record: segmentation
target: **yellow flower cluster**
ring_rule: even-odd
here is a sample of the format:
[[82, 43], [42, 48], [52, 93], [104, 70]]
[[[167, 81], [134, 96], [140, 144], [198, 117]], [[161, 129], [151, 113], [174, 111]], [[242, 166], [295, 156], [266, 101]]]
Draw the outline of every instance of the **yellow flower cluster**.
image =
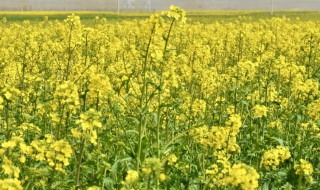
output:
[[12, 179], [5, 179], [2, 181], [0, 186], [4, 189], [8, 186], [9, 189], [11, 183], [13, 189], [14, 185], [18, 189], [22, 188], [21, 183], [18, 179], [21, 173], [21, 169], [25, 163], [29, 160], [39, 161], [39, 163], [44, 162], [50, 167], [58, 171], [65, 172], [63, 166], [69, 166], [69, 160], [72, 154], [71, 147], [67, 141], [63, 140], [55, 141], [52, 135], [45, 135], [46, 140], [34, 140], [28, 145], [25, 143], [23, 138], [17, 136], [13, 136], [10, 140], [2, 143], [1, 145], [0, 154], [2, 158], [2, 173], [9, 177], [10, 176], [15, 177]]
[[0, 189], [3, 190], [23, 190], [23, 188], [21, 182], [17, 179], [5, 178], [7, 179], [1, 179], [0, 182]]
[[265, 152], [264, 153], [261, 161], [261, 165], [267, 170], [275, 169], [277, 167], [286, 160], [290, 158], [291, 156], [291, 154], [288, 147], [278, 146], [277, 147], [269, 150]]
[[73, 14], [69, 16], [68, 15], [67, 19], [64, 20], [64, 22], [69, 24], [71, 26], [69, 27], [79, 26], [81, 25], [80, 18], [80, 17], [74, 14]]
[[2, 105], [4, 101], [2, 97], [0, 95], [0, 111], [5, 107]]
[[64, 166], [68, 166], [69, 164], [69, 160], [73, 152], [71, 147], [67, 141], [63, 140], [54, 140], [54, 136], [48, 134], [46, 135], [45, 136], [46, 140], [35, 140], [31, 142], [30, 147], [25, 147], [26, 150], [30, 149], [31, 146], [32, 148], [32, 155], [30, 155], [32, 158], [38, 161], [42, 161], [47, 162], [49, 166], [58, 171], [65, 172], [63, 168]]
[[314, 120], [312, 121], [316, 121], [320, 119], [320, 99], [318, 99], [314, 101], [308, 105], [307, 109], [308, 111], [308, 115]]
[[170, 11], [163, 11], [162, 14], [166, 15], [171, 18], [174, 18], [176, 20], [181, 19], [183, 23], [184, 22], [186, 21], [186, 14], [185, 10], [182, 9], [173, 5], [170, 6]]
[[313, 79], [308, 79], [305, 81], [298, 81], [295, 83], [293, 83], [294, 85], [291, 90], [291, 92], [294, 96], [294, 98], [299, 99], [312, 99], [318, 95], [319, 95], [319, 85], [317, 81]]
[[133, 170], [129, 170], [128, 169], [127, 174], [125, 178], [125, 183], [129, 185], [132, 185], [138, 182], [139, 178], [139, 173], [137, 171]]
[[299, 164], [295, 164], [294, 166], [295, 172], [297, 175], [300, 175], [300, 177], [304, 177], [306, 179], [307, 183], [311, 184], [313, 181], [313, 176], [312, 178], [313, 171], [313, 167], [311, 163], [303, 159], [300, 159], [299, 162], [300, 162]]
[[167, 177], [164, 173], [160, 173], [159, 178], [160, 181], [164, 181], [168, 178]]
[[303, 159], [301, 159], [299, 160], [300, 164], [295, 164], [294, 168], [296, 171], [295, 173], [299, 175], [311, 175], [313, 172], [313, 168], [312, 164], [307, 161]]
[[268, 108], [266, 106], [260, 105], [256, 105], [255, 107], [254, 105], [253, 112], [254, 117], [259, 117], [257, 118], [265, 117], [267, 116]]
[[192, 104], [192, 114], [193, 116], [197, 116], [204, 117], [204, 115], [206, 108], [206, 102], [203, 100], [196, 99]]
[[225, 185], [223, 181], [228, 175], [231, 168], [231, 164], [230, 163], [226, 157], [220, 157], [215, 164], [213, 164], [205, 171], [206, 175], [208, 175], [212, 181], [213, 184], [217, 184], [219, 186]]
[[142, 169], [143, 174], [147, 175], [151, 175], [149, 174], [153, 173], [157, 176], [159, 176], [161, 172], [163, 169], [163, 165], [159, 159], [157, 158], [148, 158], [143, 162]]
[[279, 120], [275, 120], [277, 121], [273, 121], [269, 123], [268, 127], [275, 129], [281, 132], [283, 131], [283, 127], [281, 121]]
[[234, 114], [229, 117], [229, 120], [226, 121], [226, 126], [224, 127], [216, 126], [212, 126], [210, 130], [207, 126], [200, 127], [195, 129], [190, 132], [191, 136], [193, 136], [196, 141], [197, 142], [206, 147], [210, 147], [211, 148], [215, 151], [215, 155], [217, 156], [219, 151], [223, 151], [238, 152], [240, 151], [240, 147], [236, 144], [236, 137], [240, 130], [239, 130], [242, 124], [240, 115]]
[[169, 155], [168, 161], [168, 165], [171, 166], [175, 165], [176, 161], [177, 163], [177, 158], [175, 154], [171, 154], [173, 155]]
[[9, 85], [5, 85], [5, 86], [2, 90], [1, 92], [6, 101], [10, 101], [10, 102], [17, 99], [21, 94], [20, 90], [16, 89], [18, 88], [7, 86]]
[[112, 86], [108, 77], [108, 76], [100, 74], [96, 74], [98, 75], [89, 75], [91, 76], [90, 83], [88, 87], [92, 91], [89, 91], [89, 95], [93, 97], [108, 97], [110, 93], [114, 92], [113, 91]]
[[[25, 151], [24, 148], [26, 145], [21, 137], [17, 137], [15, 136], [11, 138], [11, 140], [4, 142], [1, 145], [0, 154], [2, 157], [2, 169], [3, 173], [9, 176], [14, 176], [14, 178], [18, 179], [20, 175], [21, 170], [20, 172], [19, 164], [21, 164], [25, 163], [27, 155], [29, 155], [31, 151]], [[15, 154], [11, 155], [12, 152], [15, 152]]]
[[232, 166], [228, 176], [223, 179], [223, 184], [226, 185], [230, 184], [231, 185], [234, 187], [239, 188], [243, 190], [254, 190], [258, 188], [259, 184], [259, 180], [260, 176], [254, 168], [245, 164], [241, 163], [240, 164], [236, 164]]
[[71, 131], [72, 135], [76, 138], [80, 138], [82, 137], [90, 141], [91, 143], [96, 145], [98, 136], [97, 135], [97, 129], [102, 127], [102, 123], [100, 121], [101, 117], [101, 113], [91, 108], [92, 109], [90, 109], [84, 113], [80, 114], [80, 119], [75, 122], [81, 126], [81, 130], [80, 130], [77, 128], [72, 128]]
[[[16, 166], [14, 166], [12, 161], [10, 161], [5, 155], [3, 158], [2, 169], [3, 173], [9, 176], [13, 175], [15, 178], [19, 178], [20, 173], [20, 169]], [[24, 160], [23, 161], [24, 163]]]
[[64, 106], [67, 108], [66, 109], [70, 110], [75, 113], [75, 112], [79, 105], [78, 87], [76, 85], [69, 81], [64, 81], [63, 83], [57, 86], [55, 91], [54, 94], [54, 100], [56, 101], [53, 105], [52, 103], [52, 108], [55, 112], [56, 111], [62, 106]]

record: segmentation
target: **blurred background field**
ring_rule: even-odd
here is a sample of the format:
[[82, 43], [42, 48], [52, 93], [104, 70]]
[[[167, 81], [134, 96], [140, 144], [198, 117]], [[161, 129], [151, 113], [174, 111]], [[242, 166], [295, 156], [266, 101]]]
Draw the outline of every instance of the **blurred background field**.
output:
[[[293, 21], [298, 18], [303, 21], [320, 21], [320, 11], [275, 11], [272, 16], [269, 11], [240, 10], [216, 10], [208, 11], [192, 10], [187, 12], [187, 16], [190, 22], [212, 23], [217, 21], [226, 22], [232, 22], [240, 18], [244, 22], [257, 21], [260, 19], [268, 19], [274, 17], [284, 18], [289, 18]], [[83, 11], [42, 11], [20, 12], [16, 12], [12, 11], [6, 12], [2, 11], [0, 14], [0, 19], [6, 17], [8, 24], [14, 22], [21, 22], [25, 20], [29, 20], [31, 22], [37, 22], [43, 20], [46, 15], [51, 20], [63, 20], [69, 15], [73, 13], [80, 16], [81, 20], [84, 24], [90, 24], [93, 19], [97, 16], [100, 18], [106, 18], [108, 22], [114, 22], [126, 20], [132, 20], [136, 19], [139, 20], [148, 18], [152, 13], [150, 12], [123, 12], [119, 13], [115, 12]]]
[[0, 0], [0, 19], [6, 17], [9, 23], [19, 21], [27, 20], [34, 22], [43, 20], [44, 16], [48, 16], [50, 20], [62, 20], [72, 13], [79, 15], [83, 23], [90, 23], [97, 15], [100, 18], [106, 18], [109, 22], [113, 22], [136, 19], [139, 20], [147, 18], [151, 14], [164, 10], [168, 10], [170, 5], [175, 5], [187, 10], [188, 19], [192, 22], [198, 22], [209, 23], [217, 21], [229, 22], [234, 21], [241, 16], [241, 21], [256, 21], [260, 19], [267, 19], [272, 17], [289, 18], [294, 20], [298, 17], [303, 21], [320, 21], [320, 1], [316, 0], [258, 0], [254, 1], [250, 0], [163, 0], [75, 0]]
[[275, 10], [320, 10], [320, 0], [0, 0], [0, 10], [25, 11], [45, 10], [50, 11], [54, 10], [69, 11], [77, 11], [81, 10], [92, 11], [149, 11], [154, 11], [167, 9], [172, 4], [178, 6], [186, 10], [270, 10], [273, 2], [273, 6]]

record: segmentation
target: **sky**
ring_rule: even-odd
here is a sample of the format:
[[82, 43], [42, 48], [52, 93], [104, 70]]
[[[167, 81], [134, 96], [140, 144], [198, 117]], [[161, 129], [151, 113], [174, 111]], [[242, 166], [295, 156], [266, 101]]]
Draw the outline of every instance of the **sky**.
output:
[[33, 10], [117, 10], [119, 7], [120, 10], [160, 10], [167, 9], [172, 4], [179, 6], [187, 10], [195, 10], [199, 9], [214, 10], [271, 10], [271, 2], [273, 1], [274, 9], [277, 10], [320, 10], [320, 0], [4, 0], [0, 0], [0, 10], [26, 10], [24, 11]]

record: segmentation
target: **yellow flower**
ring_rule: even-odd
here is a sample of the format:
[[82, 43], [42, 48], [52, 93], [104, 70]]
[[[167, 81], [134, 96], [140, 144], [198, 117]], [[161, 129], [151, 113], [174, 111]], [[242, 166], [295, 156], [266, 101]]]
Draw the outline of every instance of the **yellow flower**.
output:
[[142, 169], [146, 168], [150, 168], [152, 172], [153, 172], [157, 175], [159, 175], [163, 168], [161, 167], [163, 167], [161, 161], [157, 158], [146, 158], [143, 163], [142, 165]]
[[159, 176], [159, 180], [161, 181], [165, 181], [167, 178], [167, 176], [163, 173], [162, 172]]
[[100, 190], [102, 188], [95, 186], [91, 186], [93, 187], [90, 187], [86, 190]]
[[263, 155], [261, 163], [267, 170], [274, 169], [286, 160], [290, 158], [291, 156], [291, 154], [288, 147], [277, 146], [276, 148], [266, 151]]
[[150, 167], [146, 167], [142, 168], [142, 170], [143, 174], [148, 175], [150, 175], [152, 171]]
[[2, 97], [0, 95], [0, 110], [4, 109], [3, 108], [3, 104], [2, 106], [3, 101], [4, 101]]
[[71, 130], [72, 136], [76, 138], [80, 138], [82, 134], [80, 134], [82, 133], [77, 130], [79, 129], [73, 128]]
[[259, 175], [254, 168], [245, 164], [241, 163], [240, 164], [236, 164], [232, 166], [231, 170], [228, 175], [228, 176], [223, 179], [222, 182], [225, 185], [230, 184], [235, 187], [239, 187], [244, 190], [253, 190], [257, 189], [259, 184], [258, 181], [260, 177]]
[[4, 174], [11, 175], [12, 175], [13, 171], [10, 165], [2, 165], [2, 169]]
[[27, 144], [22, 143], [21, 142], [20, 147], [21, 152], [27, 155], [31, 155], [33, 150], [32, 151], [32, 147], [30, 146], [25, 145]]
[[206, 109], [206, 102], [203, 100], [197, 99], [193, 102], [192, 107], [192, 111], [194, 116], [198, 116], [196, 115], [203, 117]]
[[62, 169], [63, 165], [62, 163], [56, 163], [55, 166], [55, 170], [59, 171], [64, 172], [64, 170], [63, 167]]
[[3, 142], [2, 145], [3, 148], [8, 149], [12, 149], [17, 145], [15, 141], [6, 141], [8, 142]]
[[295, 173], [299, 175], [311, 175], [313, 172], [313, 168], [312, 164], [307, 161], [303, 159], [300, 159], [300, 164], [295, 164], [294, 168], [296, 171]]
[[308, 114], [311, 118], [315, 120], [315, 121], [320, 119], [320, 99], [318, 99], [309, 104], [307, 108], [308, 110]]
[[260, 118], [264, 116], [266, 117], [267, 116], [268, 108], [266, 106], [260, 105], [256, 105], [255, 107], [254, 105], [253, 111], [254, 117], [258, 117]]
[[127, 174], [125, 178], [125, 183], [129, 185], [133, 185], [134, 184], [138, 181], [139, 177], [139, 173], [137, 171], [133, 170], [129, 170], [128, 169]]
[[12, 95], [8, 90], [4, 95], [7, 100], [10, 100], [12, 96]]
[[185, 15], [186, 17], [186, 12], [182, 9], [173, 5], [170, 6], [170, 11], [163, 11], [162, 14], [175, 19], [176, 20], [181, 19], [182, 22], [185, 22], [186, 20]]
[[170, 155], [168, 159], [168, 165], [172, 166], [173, 165], [177, 162], [177, 156], [176, 158], [175, 154], [171, 155]]
[[91, 143], [95, 145], [97, 144], [97, 133], [94, 129], [91, 133], [90, 140]]
[[241, 117], [241, 116], [237, 114], [234, 114], [230, 115], [229, 119], [226, 123], [226, 125], [228, 125], [237, 129], [241, 127], [242, 126]]
[[25, 163], [26, 159], [27, 158], [23, 155], [21, 156], [20, 156], [19, 160], [21, 163]]
[[8, 178], [6, 179], [1, 179], [0, 182], [0, 189], [3, 190], [23, 190], [23, 188], [21, 184], [21, 180], [20, 182], [17, 178]]

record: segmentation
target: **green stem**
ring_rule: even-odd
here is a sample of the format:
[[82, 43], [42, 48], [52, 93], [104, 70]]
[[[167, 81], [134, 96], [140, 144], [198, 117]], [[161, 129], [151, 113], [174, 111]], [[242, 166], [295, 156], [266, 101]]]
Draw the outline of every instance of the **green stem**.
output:
[[160, 134], [161, 120], [160, 122], [161, 118], [160, 116], [161, 112], [161, 91], [162, 81], [162, 77], [160, 80], [160, 86], [158, 98], [158, 103], [157, 118], [157, 129], [156, 133], [157, 139], [157, 156], [160, 160], [161, 159], [160, 156]]
[[156, 26], [156, 24], [154, 24], [154, 25], [151, 32], [151, 36], [150, 36], [146, 51], [145, 59], [143, 63], [143, 74], [142, 72], [143, 78], [143, 84], [142, 91], [140, 99], [140, 111], [139, 124], [139, 128], [138, 132], [139, 132], [138, 144], [138, 148], [136, 156], [136, 170], [139, 171], [140, 164], [141, 160], [140, 161], [142, 143], [144, 123], [146, 122], [143, 122], [144, 118], [144, 109], [145, 109], [147, 105], [146, 105], [147, 103], [144, 104], [145, 97], [147, 89], [147, 85], [146, 76], [148, 57], [150, 46], [152, 41], [152, 37], [154, 33]]
[[80, 189], [81, 184], [80, 183], [80, 176], [81, 170], [82, 160], [84, 153], [85, 139], [82, 139], [81, 142], [80, 149], [80, 153], [79, 157], [78, 162], [76, 173], [76, 185], [75, 189], [77, 190]]
[[150, 189], [151, 179], [151, 173], [148, 178], [148, 182], [147, 189]]
[[9, 123], [9, 100], [6, 100], [5, 113], [6, 118], [5, 116], [6, 127], [6, 139], [9, 140], [10, 138]]
[[68, 42], [68, 57], [67, 66], [65, 72], [65, 79], [67, 82], [68, 78], [70, 71], [72, 54], [73, 50], [71, 50], [72, 33], [73, 27], [74, 26], [71, 26], [70, 29], [69, 37]]
[[175, 19], [173, 18], [171, 22], [171, 24], [167, 35], [164, 48], [163, 54], [164, 56], [167, 48], [167, 47], [170, 35], [172, 29]]
[[300, 173], [298, 180], [298, 186], [297, 190], [301, 190], [302, 188], [302, 177], [303, 177]]
[[[59, 106], [61, 109], [61, 114], [59, 118], [59, 123], [58, 128], [57, 139], [60, 139], [61, 132], [62, 126], [62, 122], [65, 110], [64, 107], [65, 109], [65, 105]], [[60, 102], [59, 104], [61, 105]]]

